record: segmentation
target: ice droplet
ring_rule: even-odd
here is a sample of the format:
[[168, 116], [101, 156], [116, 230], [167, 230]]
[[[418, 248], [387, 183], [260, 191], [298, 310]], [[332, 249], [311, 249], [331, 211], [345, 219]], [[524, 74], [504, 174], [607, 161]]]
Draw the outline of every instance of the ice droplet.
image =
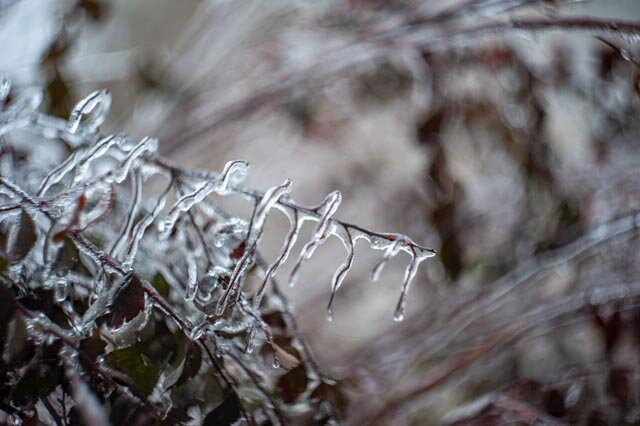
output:
[[403, 310], [401, 311], [397, 311], [395, 312], [393, 317], [394, 321], [398, 322], [402, 322], [404, 319], [404, 312]]
[[59, 303], [63, 302], [67, 299], [68, 295], [68, 279], [66, 276], [62, 276], [55, 279], [54, 288], [54, 295], [55, 301]]
[[205, 317], [203, 321], [193, 327], [192, 328], [189, 334], [190, 339], [193, 341], [200, 339], [204, 334], [209, 324]]

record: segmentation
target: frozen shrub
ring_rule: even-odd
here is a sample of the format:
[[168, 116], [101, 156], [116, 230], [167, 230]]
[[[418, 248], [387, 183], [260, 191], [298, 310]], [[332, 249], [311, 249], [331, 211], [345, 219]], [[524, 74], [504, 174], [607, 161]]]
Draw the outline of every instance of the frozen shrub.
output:
[[[164, 422], [170, 424], [202, 419], [207, 424], [227, 424], [243, 417], [249, 421], [284, 423], [292, 419], [337, 420], [335, 406], [344, 400], [334, 382], [321, 374], [298, 331], [286, 299], [275, 280], [279, 267], [289, 258], [304, 221], [316, 222], [311, 239], [302, 248], [288, 281], [293, 285], [304, 262], [331, 236], [338, 238], [346, 249], [346, 259], [334, 274], [327, 314], [330, 321], [334, 297], [354, 261], [354, 243], [361, 238], [383, 253], [371, 276], [376, 280], [386, 262], [402, 250], [410, 255], [394, 319], [403, 320], [408, 289], [420, 263], [435, 253], [416, 244], [404, 235], [376, 233], [333, 219], [342, 199], [338, 191], [331, 193], [317, 208], [304, 208], [287, 197], [293, 185], [289, 179], [263, 193], [241, 186], [249, 164], [231, 160], [220, 173], [185, 170], [157, 155], [157, 139], [133, 140], [122, 134], [103, 136], [99, 131], [112, 102], [108, 91], [96, 91], [76, 105], [67, 121], [37, 113], [41, 92], [26, 91], [7, 103], [11, 86], [6, 78], [2, 83], [0, 122], [0, 136], [13, 131], [30, 142], [23, 146], [2, 140], [0, 189], [2, 313], [3, 373], [5, 383], [2, 408], [13, 421], [50, 418], [59, 423], [78, 416], [88, 424]], [[291, 225], [278, 256], [269, 264], [259, 253], [259, 244], [267, 216], [276, 210], [287, 217]], [[213, 197], [235, 195], [245, 198], [254, 207], [250, 218], [229, 216]], [[61, 150], [71, 152], [54, 167], [46, 156]], [[251, 274], [260, 276], [260, 285], [250, 290], [244, 280]], [[36, 140], [38, 147], [29, 152], [28, 145]]]

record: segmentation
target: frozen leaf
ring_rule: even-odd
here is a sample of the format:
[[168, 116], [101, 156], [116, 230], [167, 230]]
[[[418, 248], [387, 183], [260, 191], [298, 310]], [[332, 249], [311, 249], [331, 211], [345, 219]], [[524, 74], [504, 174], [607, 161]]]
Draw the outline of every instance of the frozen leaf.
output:
[[98, 357], [103, 355], [106, 347], [106, 343], [99, 337], [98, 333], [94, 331], [90, 337], [85, 338], [80, 341], [79, 345], [79, 349], [83, 356], [79, 357], [79, 361], [86, 371], [90, 371], [91, 366], [86, 364], [88, 360], [89, 361], [95, 361]]
[[279, 366], [285, 370], [291, 370], [295, 368], [300, 365], [300, 360], [288, 352], [278, 345], [272, 342], [272, 347], [275, 352], [274, 356], [279, 360]]
[[127, 385], [141, 395], [145, 397], [150, 395], [156, 383], [158, 376], [158, 371], [148, 358], [142, 353], [137, 345], [113, 351], [106, 356], [106, 363], [112, 367], [117, 369], [124, 373], [131, 379]]
[[152, 407], [139, 404], [129, 395], [123, 395], [119, 392], [111, 398], [115, 400], [115, 401], [112, 405], [109, 416], [110, 425], [123, 425], [148, 426], [157, 424], [157, 415], [154, 414]]
[[134, 274], [129, 274], [124, 280], [117, 292], [110, 306], [111, 311], [110, 318], [110, 323], [112, 327], [117, 328], [121, 327], [125, 322], [129, 322], [144, 310], [145, 306], [145, 293], [140, 279]]

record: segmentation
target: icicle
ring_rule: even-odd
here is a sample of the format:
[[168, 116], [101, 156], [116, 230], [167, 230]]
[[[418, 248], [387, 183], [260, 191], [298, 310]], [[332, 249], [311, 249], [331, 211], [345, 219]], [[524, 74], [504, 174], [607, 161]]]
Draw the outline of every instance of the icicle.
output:
[[415, 250], [412, 249], [412, 258], [410, 264], [406, 267], [404, 278], [403, 285], [400, 297], [394, 313], [394, 320], [398, 322], [404, 320], [406, 300], [407, 293], [410, 285], [418, 269], [419, 265], [428, 256], [420, 256], [415, 253]]
[[345, 233], [346, 239], [338, 233], [337, 234], [344, 245], [347, 252], [347, 257], [343, 264], [337, 269], [333, 276], [331, 289], [331, 293], [327, 309], [327, 320], [332, 322], [333, 316], [333, 304], [336, 292], [341, 286], [343, 281], [353, 264], [354, 258], [355, 257], [353, 240], [349, 231], [343, 227], [343, 232]]
[[254, 326], [252, 326], [248, 334], [245, 347], [245, 353], [250, 354], [253, 352], [253, 347], [256, 335], [257, 335], [257, 328], [254, 324]]
[[[108, 114], [111, 105], [112, 99], [108, 90], [104, 89], [95, 91], [76, 104], [71, 113], [68, 120], [67, 131], [72, 134], [76, 133], [83, 119], [86, 121], [82, 124], [88, 131], [93, 132], [104, 122]], [[92, 114], [91, 118], [88, 114]]]
[[320, 206], [316, 210], [323, 213], [317, 224], [313, 235], [310, 241], [304, 246], [292, 271], [289, 281], [289, 285], [293, 287], [297, 281], [302, 263], [310, 258], [318, 247], [323, 244], [331, 233], [330, 222], [341, 202], [341, 193], [337, 190], [328, 195]]
[[166, 239], [173, 229], [181, 213], [189, 210], [195, 204], [202, 200], [214, 190], [209, 182], [205, 181], [200, 184], [193, 192], [185, 195], [176, 201], [168, 213], [164, 223], [160, 230], [161, 232], [160, 239]]
[[126, 223], [122, 227], [114, 245], [110, 251], [110, 255], [115, 258], [117, 258], [120, 251], [126, 242], [130, 233], [142, 199], [142, 175], [140, 171], [136, 170], [135, 169], [132, 181], [132, 189], [133, 195], [129, 211], [126, 217]]
[[233, 175], [237, 173], [240, 177], [244, 175], [248, 169], [248, 163], [240, 160], [235, 160], [227, 163], [224, 168], [222, 173], [218, 179], [205, 181], [198, 185], [194, 191], [181, 197], [172, 207], [168, 213], [164, 223], [163, 229], [161, 229], [161, 239], [166, 239], [171, 232], [180, 215], [190, 209], [196, 204], [200, 202], [213, 192], [222, 192], [226, 191], [227, 186]]
[[398, 254], [402, 246], [406, 244], [406, 240], [401, 235], [397, 235], [395, 240], [388, 246], [384, 253], [382, 257], [374, 266], [371, 272], [370, 279], [373, 281], [378, 281], [380, 275], [384, 268], [386, 264], [390, 259]]
[[286, 179], [283, 184], [270, 188], [265, 194], [256, 207], [253, 214], [249, 231], [245, 244], [245, 249], [241, 258], [237, 263], [230, 280], [229, 286], [218, 302], [216, 309], [216, 315], [221, 316], [224, 312], [231, 298], [230, 293], [234, 292], [234, 296], [239, 295], [240, 282], [244, 277], [253, 259], [258, 242], [262, 234], [265, 221], [269, 211], [279, 200], [283, 196], [290, 193], [292, 188], [292, 180]]
[[220, 176], [218, 182], [216, 191], [219, 193], [223, 193], [226, 191], [229, 184], [237, 184], [242, 181], [248, 172], [249, 167], [248, 163], [242, 160], [234, 160], [226, 163]]
[[157, 151], [158, 147], [158, 140], [154, 138], [144, 137], [127, 155], [125, 160], [116, 173], [115, 181], [118, 183], [122, 183], [126, 178], [133, 163], [146, 151], [153, 153]]
[[283, 208], [279, 209], [284, 212], [289, 218], [291, 224], [290, 229], [280, 253], [276, 259], [269, 267], [266, 272], [262, 283], [259, 289], [254, 296], [253, 301], [253, 307], [258, 310], [259, 308], [263, 297], [265, 293], [268, 282], [277, 272], [280, 266], [285, 263], [297, 239], [301, 225], [301, 223], [298, 219], [298, 214], [297, 210], [293, 210], [291, 217]]
[[197, 280], [197, 266], [195, 261], [192, 256], [186, 256], [185, 259], [187, 266], [188, 281], [186, 293], [186, 299], [190, 301], [194, 299], [198, 283]]
[[146, 230], [156, 219], [164, 208], [169, 191], [172, 187], [171, 183], [159, 198], [152, 212], [139, 221], [134, 228], [127, 252], [127, 255], [123, 263], [125, 269], [130, 269], [132, 266], [136, 256], [140, 241], [143, 237]]
[[75, 174], [73, 183], [77, 184], [83, 181], [91, 161], [102, 156], [114, 145], [120, 145], [126, 140], [124, 136], [120, 135], [110, 135], [100, 140], [89, 150], [83, 153], [75, 153], [70, 156], [61, 164], [49, 173], [44, 179], [37, 193], [41, 198], [51, 186], [59, 182], [69, 173], [75, 169]]
[[120, 147], [128, 141], [124, 135], [111, 135], [99, 141], [78, 161], [73, 182], [77, 184], [83, 180], [91, 162], [96, 159], [102, 157], [112, 146], [116, 145]]
[[285, 195], [290, 193], [292, 188], [292, 182], [290, 179], [286, 179], [283, 184], [270, 188], [265, 194], [256, 208], [253, 219], [251, 223], [251, 231], [257, 240], [262, 231], [269, 210]]

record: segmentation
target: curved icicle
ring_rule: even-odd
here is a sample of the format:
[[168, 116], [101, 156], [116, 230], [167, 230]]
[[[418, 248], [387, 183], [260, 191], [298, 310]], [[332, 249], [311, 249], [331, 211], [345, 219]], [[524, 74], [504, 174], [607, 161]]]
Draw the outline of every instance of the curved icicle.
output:
[[301, 223], [298, 219], [298, 212], [295, 210], [290, 218], [291, 224], [289, 232], [286, 237], [285, 241], [279, 254], [275, 261], [268, 267], [261, 285], [259, 289], [253, 297], [253, 305], [255, 309], [258, 309], [260, 305], [268, 284], [268, 282], [277, 272], [279, 268], [287, 259], [297, 239], [300, 229]]
[[426, 256], [420, 256], [416, 254], [415, 250], [412, 249], [412, 258], [410, 264], [406, 267], [403, 283], [402, 291], [395, 310], [393, 319], [398, 322], [404, 320], [405, 313], [406, 299], [407, 294], [411, 283], [418, 269], [420, 263], [428, 257]]
[[236, 173], [240, 179], [245, 175], [248, 169], [248, 163], [241, 160], [227, 162], [220, 176], [216, 179], [205, 181], [198, 185], [194, 191], [179, 198], [174, 204], [168, 213], [164, 223], [164, 229], [162, 230], [161, 237], [166, 239], [171, 232], [180, 215], [190, 209], [196, 204], [202, 201], [209, 195], [214, 192], [221, 193], [225, 192], [231, 179]]
[[143, 237], [146, 230], [156, 219], [164, 208], [170, 190], [172, 186], [170, 183], [167, 188], [159, 198], [152, 212], [148, 214], [135, 225], [132, 232], [132, 236], [123, 265], [128, 269], [133, 265], [140, 241]]
[[77, 155], [73, 154], [67, 158], [64, 162], [47, 174], [39, 188], [37, 194], [39, 196], [43, 196], [49, 188], [59, 182], [69, 173], [74, 171], [74, 183], [81, 182], [86, 174], [91, 161], [102, 156], [114, 145], [121, 145], [126, 141], [125, 137], [121, 135], [110, 135], [100, 140], [89, 150], [83, 153]]
[[132, 200], [128, 214], [127, 214], [125, 223], [122, 227], [118, 236], [110, 251], [110, 255], [115, 258], [117, 258], [120, 251], [125, 244], [130, 234], [138, 211], [142, 200], [142, 186], [143, 184], [141, 172], [137, 170], [133, 172], [132, 187]]
[[219, 181], [217, 185], [216, 191], [220, 193], [227, 191], [227, 188], [233, 177], [234, 178], [239, 181], [240, 181], [245, 177], [248, 172], [249, 167], [248, 163], [242, 160], [233, 160], [226, 163], [220, 176]]
[[333, 304], [336, 292], [341, 286], [344, 279], [351, 268], [352, 267], [355, 255], [354, 248], [354, 242], [350, 232], [345, 227], [342, 231], [346, 234], [346, 238], [339, 237], [344, 245], [347, 252], [347, 256], [345, 260], [335, 272], [332, 280], [331, 293], [327, 309], [327, 321], [333, 321]]
[[[73, 135], [77, 132], [83, 119], [85, 119], [85, 123], [83, 123], [83, 127], [90, 131], [95, 131], [105, 120], [109, 112], [112, 100], [111, 94], [107, 89], [95, 91], [76, 104], [71, 113], [68, 120], [67, 131]], [[86, 118], [91, 114], [93, 115], [89, 118]]]
[[263, 231], [264, 224], [269, 210], [285, 195], [291, 192], [292, 186], [292, 180], [286, 179], [283, 184], [270, 188], [256, 206], [250, 223], [251, 223], [245, 243], [245, 247], [243, 255], [237, 263], [229, 282], [229, 285], [224, 294], [219, 300], [216, 307], [216, 315], [221, 316], [226, 309], [231, 298], [237, 298], [240, 293], [240, 283], [242, 279], [246, 274], [254, 258], [258, 243]]
[[116, 173], [115, 180], [118, 183], [122, 183], [126, 178], [133, 163], [145, 152], [156, 152], [158, 148], [158, 140], [155, 138], [145, 137], [132, 149], [128, 153], [124, 161]]
[[331, 233], [330, 224], [332, 218], [341, 203], [342, 197], [340, 191], [334, 191], [328, 195], [320, 206], [315, 210], [322, 213], [321, 218], [319, 219], [311, 239], [303, 248], [294, 267], [293, 267], [289, 281], [289, 285], [293, 287], [297, 281], [300, 269], [304, 261], [308, 260], [319, 246], [323, 244]]

